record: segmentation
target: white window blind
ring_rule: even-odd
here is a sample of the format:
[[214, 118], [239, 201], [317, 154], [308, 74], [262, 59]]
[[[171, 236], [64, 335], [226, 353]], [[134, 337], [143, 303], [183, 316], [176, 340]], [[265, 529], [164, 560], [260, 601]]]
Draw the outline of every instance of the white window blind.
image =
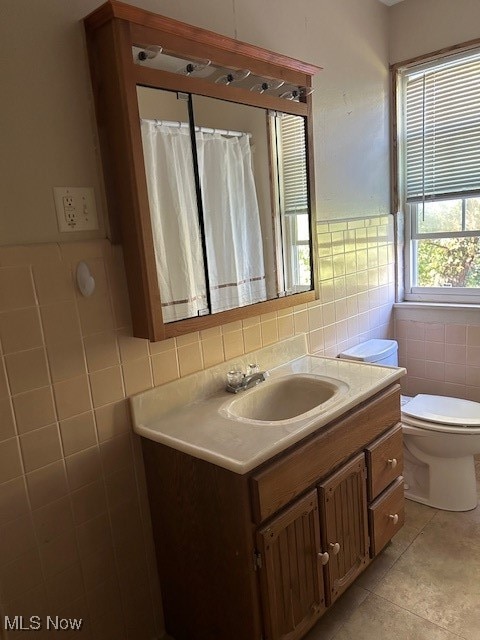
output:
[[434, 64], [420, 70], [411, 67], [405, 72], [406, 94], [405, 130], [406, 136], [406, 180], [407, 202], [472, 196], [480, 193], [480, 52], [464, 54], [462, 58]]
[[306, 156], [305, 126], [303, 117], [283, 114], [279, 119], [279, 128], [281, 144], [281, 181], [283, 201], [283, 210], [285, 214], [299, 214], [308, 212], [307, 162]]

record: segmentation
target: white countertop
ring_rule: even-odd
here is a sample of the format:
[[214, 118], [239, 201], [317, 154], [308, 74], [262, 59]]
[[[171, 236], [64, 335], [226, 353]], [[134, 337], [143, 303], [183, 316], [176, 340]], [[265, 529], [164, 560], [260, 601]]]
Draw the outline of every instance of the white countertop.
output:
[[134, 431], [141, 436], [168, 446], [240, 474], [244, 474], [340, 416], [399, 379], [405, 374], [405, 368], [385, 367], [339, 359], [308, 355], [304, 355], [270, 370], [271, 377], [260, 384], [265, 385], [281, 376], [300, 373], [324, 376], [341, 380], [349, 387], [334, 405], [325, 410], [306, 414], [304, 418], [287, 421], [255, 424], [228, 417], [221, 407], [238, 397], [222, 390], [184, 405], [164, 410], [161, 398], [165, 396], [166, 387], [171, 387], [170, 391], [175, 394], [175, 384], [180, 385], [181, 381], [168, 384], [160, 392], [153, 389], [131, 398]]

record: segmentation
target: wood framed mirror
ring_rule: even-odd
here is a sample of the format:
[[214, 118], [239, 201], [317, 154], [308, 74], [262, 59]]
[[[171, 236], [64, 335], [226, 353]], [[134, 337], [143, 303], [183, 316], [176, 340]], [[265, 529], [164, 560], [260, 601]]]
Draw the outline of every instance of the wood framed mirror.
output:
[[134, 335], [156, 341], [314, 300], [315, 212], [314, 202], [311, 103], [311, 78], [318, 67], [111, 0], [84, 19], [94, 93], [112, 241], [122, 243], [130, 298]]

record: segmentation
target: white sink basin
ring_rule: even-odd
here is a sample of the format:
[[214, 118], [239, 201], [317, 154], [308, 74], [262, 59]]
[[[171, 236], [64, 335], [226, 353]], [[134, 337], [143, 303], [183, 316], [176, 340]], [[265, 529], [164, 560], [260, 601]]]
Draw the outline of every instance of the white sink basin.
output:
[[245, 392], [224, 404], [221, 411], [231, 418], [246, 422], [262, 424], [295, 421], [323, 411], [335, 404], [350, 387], [343, 381], [328, 377], [304, 374], [294, 374], [274, 379], [268, 380], [259, 384], [254, 388]]

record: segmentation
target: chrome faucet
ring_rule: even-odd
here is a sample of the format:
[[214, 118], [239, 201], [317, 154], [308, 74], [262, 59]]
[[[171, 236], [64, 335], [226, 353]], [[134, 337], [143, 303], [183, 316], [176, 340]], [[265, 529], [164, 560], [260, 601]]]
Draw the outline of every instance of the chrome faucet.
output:
[[231, 393], [238, 393], [245, 390], [249, 389], [263, 381], [269, 376], [269, 371], [257, 371], [248, 375], [243, 374], [243, 375], [239, 380], [234, 382], [232, 381], [227, 382], [226, 390]]

